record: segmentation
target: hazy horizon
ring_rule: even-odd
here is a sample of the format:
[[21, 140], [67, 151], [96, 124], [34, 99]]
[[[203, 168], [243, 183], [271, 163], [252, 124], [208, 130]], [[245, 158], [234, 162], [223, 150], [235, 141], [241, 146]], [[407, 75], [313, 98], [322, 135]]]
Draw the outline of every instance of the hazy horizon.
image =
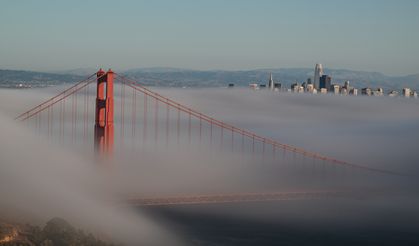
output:
[[[260, 71], [266, 70], [267, 72], [271, 71], [282, 70], [302, 69], [313, 70], [314, 75], [314, 63], [313, 68], [309, 67], [266, 67], [243, 69], [210, 69], [212, 68], [204, 69], [197, 69], [185, 67], [165, 66], [152, 66], [136, 67], [125, 69], [116, 70], [112, 66], [108, 67], [103, 66], [91, 67], [78, 67], [66, 69], [29, 69], [17, 68], [13, 69], [9, 68], [4, 68], [0, 67], [0, 70], [23, 71], [31, 72], [64, 74], [69, 73], [80, 70], [93, 71], [97, 71], [100, 69], [106, 70], [111, 69], [117, 72], [126, 72], [132, 70], [159, 70], [157, 69], [166, 70], [173, 70], [207, 72], [219, 71], [232, 72]], [[419, 75], [419, 70], [415, 73], [411, 73], [394, 75], [383, 72], [368, 70], [362, 70], [352, 69], [340, 67], [324, 67], [325, 71], [330, 70], [338, 70], [354, 72], [367, 73], [378, 73], [388, 77], [401, 77], [413, 75]]]

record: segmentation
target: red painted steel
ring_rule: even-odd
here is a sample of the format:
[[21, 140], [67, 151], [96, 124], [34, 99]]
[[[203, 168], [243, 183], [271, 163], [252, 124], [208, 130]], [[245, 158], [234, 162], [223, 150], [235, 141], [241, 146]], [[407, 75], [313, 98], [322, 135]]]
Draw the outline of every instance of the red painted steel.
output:
[[96, 95], [95, 118], [95, 128], [94, 135], [95, 147], [95, 151], [100, 153], [105, 152], [105, 106], [106, 108], [105, 93], [106, 73], [101, 68], [97, 73], [97, 86]]
[[114, 73], [110, 68], [107, 73], [106, 101], [106, 116], [105, 135], [106, 153], [110, 155], [113, 153], [114, 147], [114, 92], [113, 87], [114, 77]]
[[[104, 154], [111, 155], [113, 151], [114, 139], [114, 108], [113, 85], [114, 75], [113, 71], [109, 69], [109, 71], [105, 73], [101, 68], [97, 73], [97, 87], [96, 104], [95, 127], [95, 133], [94, 137], [95, 145], [95, 150], [100, 154]], [[106, 88], [106, 94], [104, 93]]]

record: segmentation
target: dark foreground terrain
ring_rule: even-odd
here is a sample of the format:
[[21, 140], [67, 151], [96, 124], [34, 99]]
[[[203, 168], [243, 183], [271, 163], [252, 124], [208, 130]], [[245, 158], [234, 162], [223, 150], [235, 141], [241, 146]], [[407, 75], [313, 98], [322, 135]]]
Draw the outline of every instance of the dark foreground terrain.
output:
[[42, 229], [39, 227], [26, 224], [24, 225], [0, 222], [0, 245], [40, 245], [46, 246], [67, 245], [83, 245], [102, 246], [113, 245], [97, 239], [91, 234], [87, 234], [84, 232], [75, 228], [62, 219], [58, 218], [53, 218]]

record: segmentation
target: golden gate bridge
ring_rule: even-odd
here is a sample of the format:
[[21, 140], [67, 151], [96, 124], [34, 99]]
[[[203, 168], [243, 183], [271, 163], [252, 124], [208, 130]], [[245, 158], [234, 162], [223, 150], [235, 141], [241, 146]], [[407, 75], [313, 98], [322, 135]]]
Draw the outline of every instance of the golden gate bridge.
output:
[[[69, 142], [74, 145], [80, 143], [91, 144], [98, 155], [107, 158], [113, 158], [114, 154], [130, 144], [137, 148], [136, 143], [141, 142], [143, 147], [151, 141], [157, 143], [181, 145], [204, 145], [224, 151], [241, 154], [250, 158], [261, 157], [263, 161], [267, 160], [275, 162], [287, 156], [293, 158], [311, 162], [313, 167], [325, 168], [329, 167], [363, 173], [371, 173], [380, 175], [401, 176], [402, 174], [388, 170], [352, 163], [283, 143], [231, 124], [224, 122], [153, 91], [134, 80], [111, 70], [105, 71], [101, 69], [96, 73], [91, 75], [51, 98], [19, 115], [15, 119], [26, 123], [36, 131], [59, 143]], [[188, 204], [198, 204], [232, 202], [276, 201], [285, 200], [318, 199], [332, 197], [352, 196], [356, 194], [381, 194], [381, 191], [364, 189], [356, 191], [350, 189], [342, 190], [330, 190], [301, 191], [297, 192], [271, 192], [223, 194], [201, 194], [164, 197], [128, 197], [127, 204], [146, 206], [155, 205]], [[114, 99], [115, 83], [119, 83], [119, 100]], [[95, 96], [91, 96], [92, 86], [95, 86]]]

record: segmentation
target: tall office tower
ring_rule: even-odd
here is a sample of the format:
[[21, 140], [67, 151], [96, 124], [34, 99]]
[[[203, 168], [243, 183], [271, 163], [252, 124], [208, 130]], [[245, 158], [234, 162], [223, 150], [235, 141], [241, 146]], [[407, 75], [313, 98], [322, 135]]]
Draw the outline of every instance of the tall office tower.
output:
[[314, 85], [316, 89], [319, 89], [320, 87], [320, 79], [322, 75], [323, 77], [323, 69], [322, 64], [316, 64], [315, 68], [314, 79]]
[[307, 83], [308, 84], [312, 84], [312, 82], [311, 78], [307, 78], [306, 84]]
[[268, 87], [270, 90], [274, 90], [275, 88], [274, 81], [273, 80], [272, 73], [270, 73], [270, 79], [269, 77]]
[[320, 89], [326, 89], [328, 92], [331, 88], [331, 83], [332, 79], [331, 77], [327, 75], [324, 75], [320, 77], [319, 86]]

